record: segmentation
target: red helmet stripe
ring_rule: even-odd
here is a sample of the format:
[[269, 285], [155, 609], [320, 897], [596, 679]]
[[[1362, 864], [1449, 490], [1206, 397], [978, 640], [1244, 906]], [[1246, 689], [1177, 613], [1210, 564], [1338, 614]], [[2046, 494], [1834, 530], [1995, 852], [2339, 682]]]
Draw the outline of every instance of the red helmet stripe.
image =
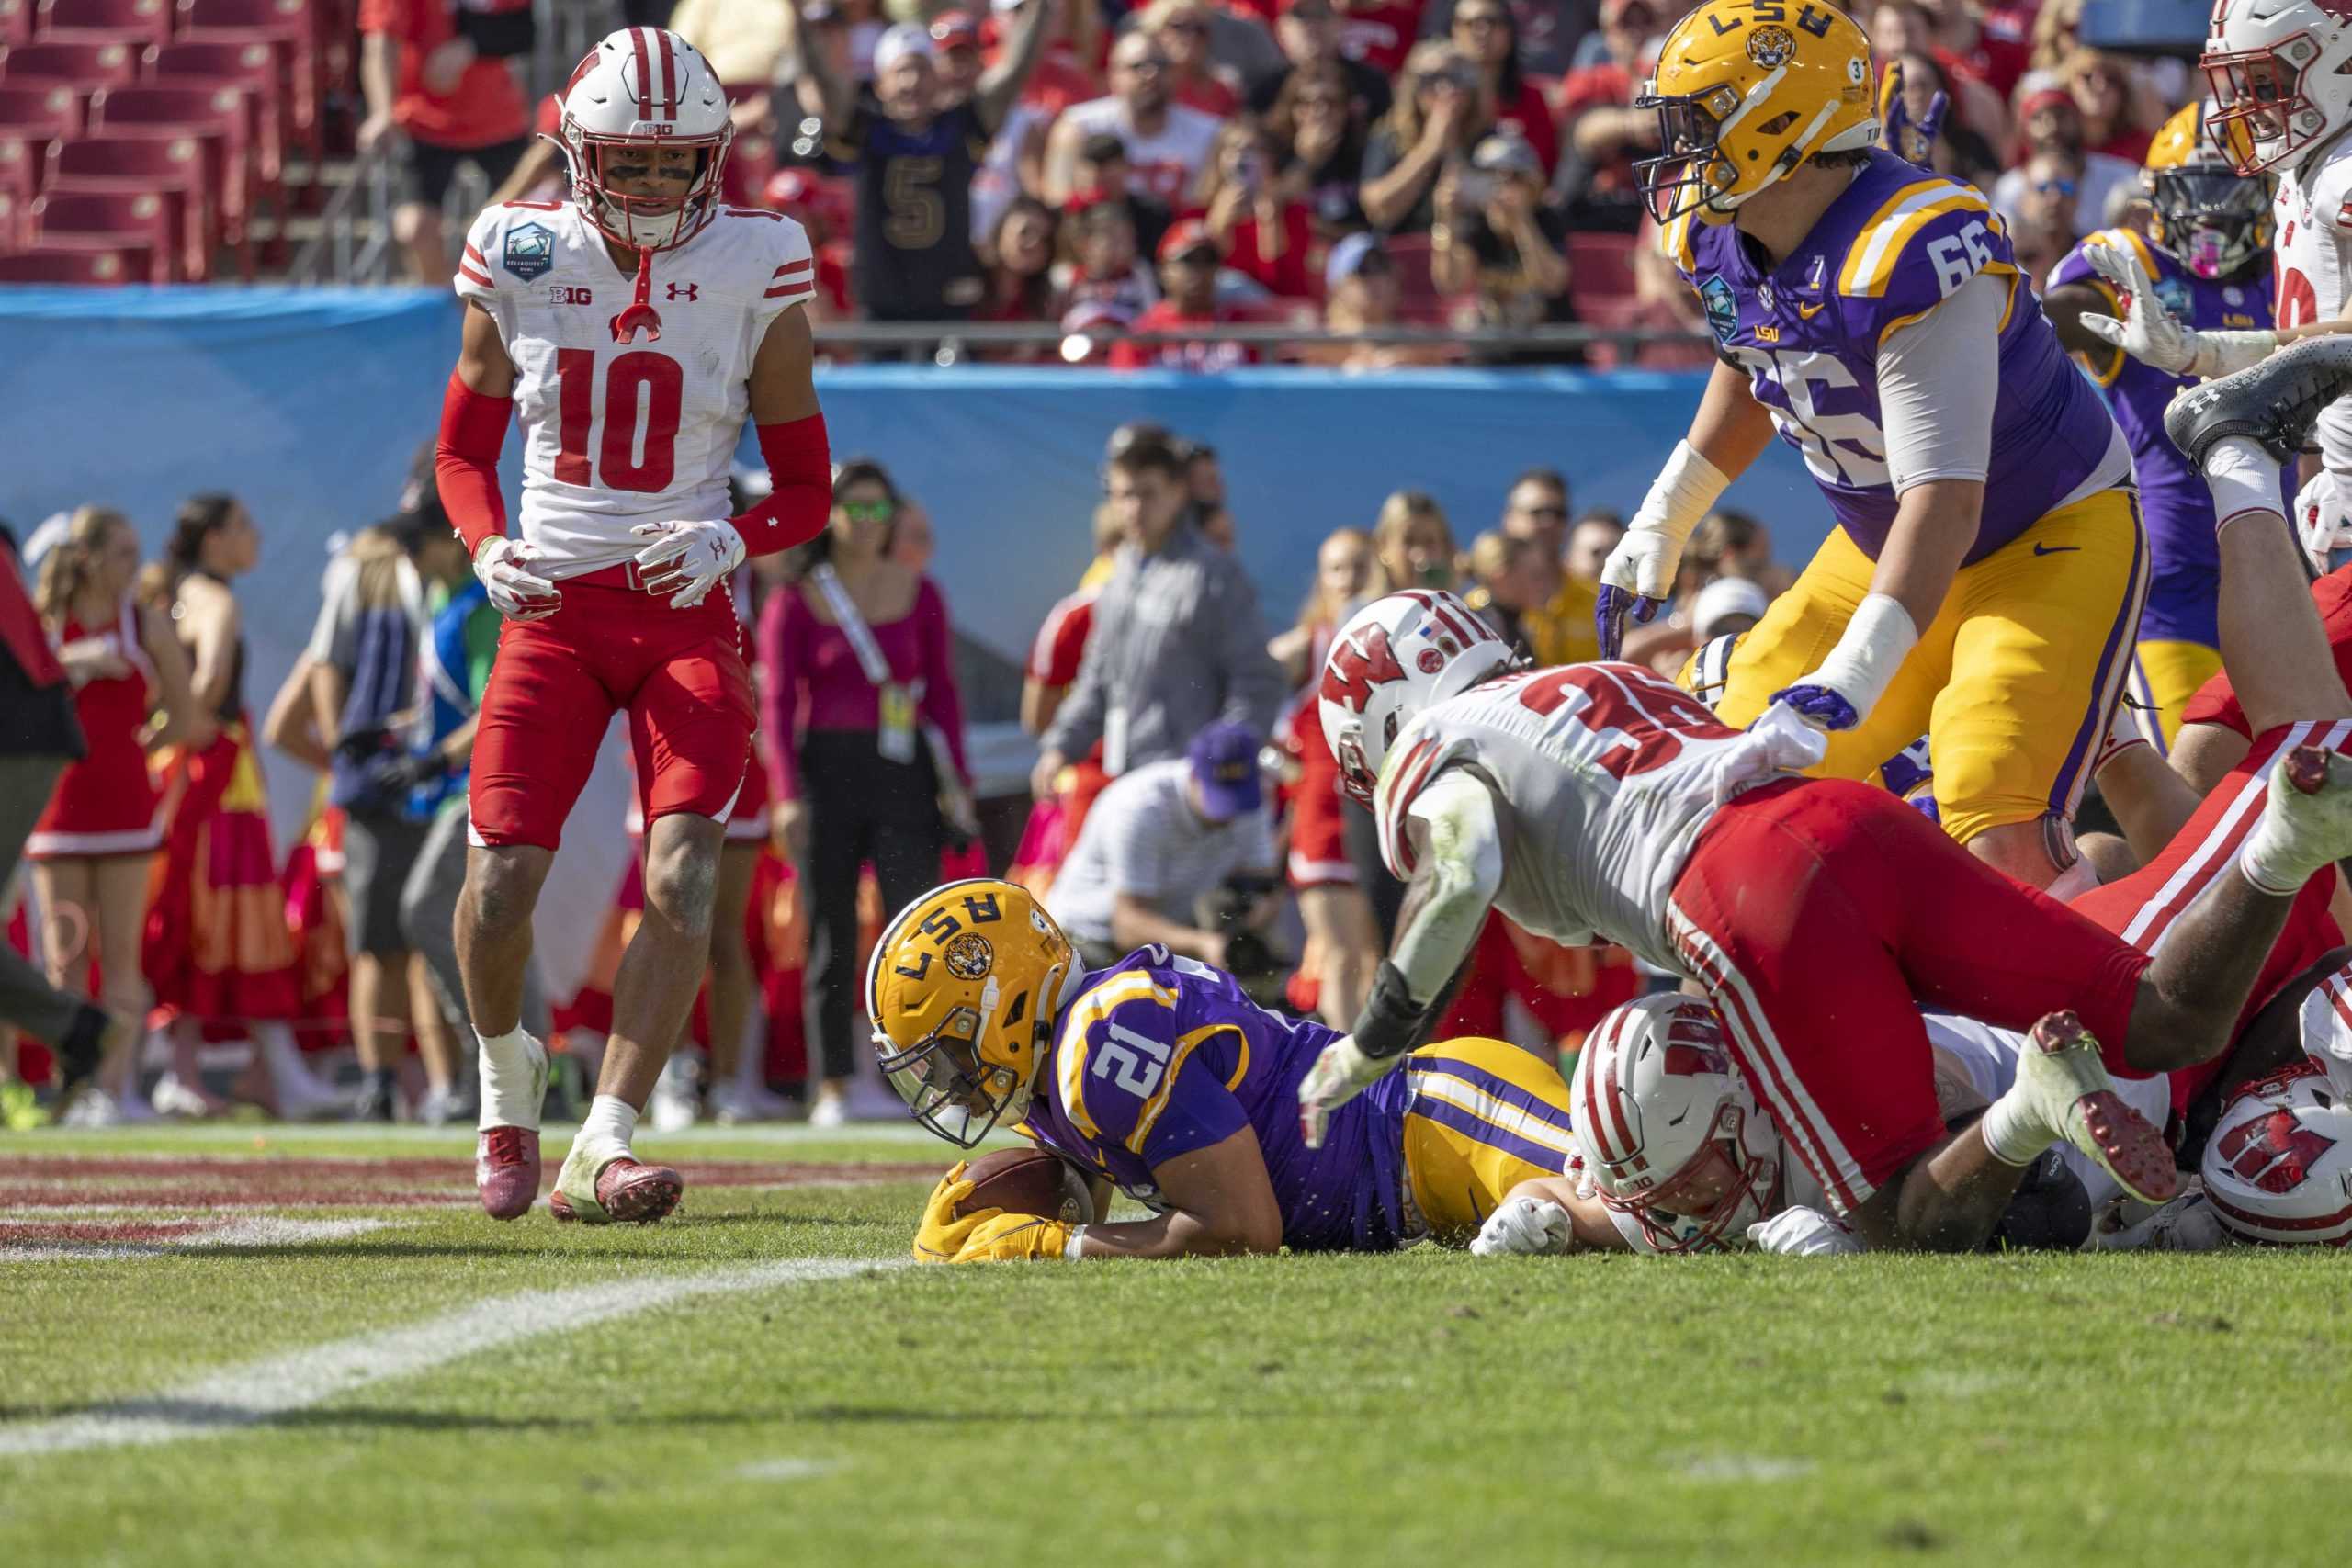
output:
[[650, 54], [649, 36], [654, 29], [645, 28], [631, 28], [631, 38], [635, 54], [637, 70], [636, 77], [639, 118], [650, 121], [653, 117], [652, 84], [650, 78]]
[[662, 113], [664, 118], [675, 118], [679, 95], [679, 72], [669, 31], [657, 28], [654, 33], [660, 54], [662, 86]]

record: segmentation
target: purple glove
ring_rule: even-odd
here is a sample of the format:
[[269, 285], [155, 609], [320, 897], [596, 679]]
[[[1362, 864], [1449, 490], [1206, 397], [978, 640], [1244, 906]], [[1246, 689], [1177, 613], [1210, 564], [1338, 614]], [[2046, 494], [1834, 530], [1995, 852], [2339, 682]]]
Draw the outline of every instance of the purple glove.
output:
[[1665, 601], [1611, 585], [1602, 585], [1597, 593], [1596, 624], [1600, 659], [1611, 661], [1621, 657], [1625, 620], [1629, 612], [1635, 624], [1647, 625], [1665, 608]]
[[1804, 718], [1830, 731], [1850, 729], [1859, 723], [1860, 716], [1850, 700], [1831, 687], [1815, 684], [1799, 684], [1776, 692], [1771, 699], [1773, 703], [1787, 703]]

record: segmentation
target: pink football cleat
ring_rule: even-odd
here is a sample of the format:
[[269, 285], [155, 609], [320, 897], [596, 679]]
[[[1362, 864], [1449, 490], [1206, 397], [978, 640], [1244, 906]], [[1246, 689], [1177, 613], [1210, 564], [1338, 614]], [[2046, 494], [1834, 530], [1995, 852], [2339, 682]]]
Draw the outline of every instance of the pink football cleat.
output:
[[536, 1200], [542, 1176], [537, 1131], [510, 1125], [481, 1130], [478, 1136], [476, 1168], [477, 1187], [484, 1211], [492, 1218], [503, 1221], [516, 1219], [526, 1213]]
[[560, 1182], [549, 1198], [549, 1212], [560, 1222], [652, 1224], [670, 1214], [681, 1201], [684, 1181], [677, 1171], [624, 1156], [608, 1161], [595, 1176], [594, 1203], [577, 1203], [564, 1192]]

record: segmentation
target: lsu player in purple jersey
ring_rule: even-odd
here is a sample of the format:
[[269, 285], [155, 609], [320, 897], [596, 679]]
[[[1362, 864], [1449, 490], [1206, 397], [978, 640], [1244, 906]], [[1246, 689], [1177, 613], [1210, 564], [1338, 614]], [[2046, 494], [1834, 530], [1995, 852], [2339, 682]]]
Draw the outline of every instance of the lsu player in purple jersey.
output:
[[2123, 681], [2150, 567], [2122, 434], [2054, 336], [1983, 196], [1883, 150], [1868, 40], [1850, 17], [1819, 0], [1708, 0], [1669, 32], [1641, 104], [1660, 113], [1662, 155], [1639, 166], [1665, 251], [1700, 298], [1721, 359], [1690, 426], [1605, 567], [1599, 611], [1603, 658], [1614, 656], [1627, 614], [1646, 621], [1670, 591], [1683, 544], [1698, 521], [1776, 434], [1801, 451], [1838, 524], [1804, 571], [1737, 648], [1720, 709], [1730, 724], [1749, 724], [1778, 698], [1831, 733], [1817, 774], [1862, 780], [1924, 731], [1934, 737], [1938, 814], [1946, 831], [1984, 860], [2031, 885], [2047, 887], [2075, 862], [2069, 824]]
[[2131, 447], [2154, 567], [2132, 672], [2132, 694], [2159, 721], [2155, 740], [2168, 749], [2190, 696], [2221, 668], [2217, 618], [2219, 570], [2212, 496], [2201, 475], [2163, 433], [2163, 410], [2197, 375], [2187, 353], [2155, 364], [2132, 357], [2099, 331], [2097, 322], [2120, 321], [2125, 297], [2148, 295], [2188, 333], [2245, 333], [2273, 326], [2271, 181], [2241, 176], [2205, 135], [2200, 105], [2191, 104], [2168, 119], [2153, 142], [2142, 181], [2154, 213], [2147, 236], [2123, 226], [2090, 234], [2064, 256], [2051, 274], [2042, 304], [2059, 335], [2102, 388]]
[[955, 1216], [972, 1186], [953, 1168], [929, 1199], [914, 1250], [932, 1261], [1177, 1256], [1294, 1250], [1387, 1251], [1424, 1237], [1466, 1246], [1506, 1191], [1529, 1178], [1557, 1173], [1572, 1148], [1567, 1087], [1554, 1066], [1502, 1041], [1460, 1040], [1430, 1045], [1334, 1116], [1319, 1148], [1301, 1138], [1297, 1086], [1337, 1032], [1259, 1008], [1228, 975], [1157, 946], [1142, 947], [1108, 969], [1083, 972], [1060, 929], [1023, 887], [996, 880], [946, 883], [901, 910], [879, 938], [869, 966], [865, 998], [881, 1068], [922, 1125], [967, 1149], [1001, 1123], [1075, 1166], [1093, 1179], [1099, 1213], [1110, 1185], [1156, 1211], [1149, 1220], [1080, 1225], [991, 1210]]

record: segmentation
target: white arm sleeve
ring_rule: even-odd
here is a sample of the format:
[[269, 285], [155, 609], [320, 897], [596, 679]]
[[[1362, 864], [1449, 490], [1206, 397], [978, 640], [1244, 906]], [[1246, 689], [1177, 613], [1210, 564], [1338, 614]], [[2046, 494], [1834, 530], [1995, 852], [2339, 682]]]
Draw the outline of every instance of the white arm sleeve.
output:
[[1416, 1002], [1425, 1003], [1439, 994], [1474, 945], [1503, 877], [1502, 846], [1494, 795], [1486, 784], [1465, 769], [1453, 767], [1422, 787], [1407, 809], [1407, 831], [1418, 840], [1416, 884], [1430, 886], [1396, 937], [1392, 956]]
[[1998, 387], [1998, 331], [2011, 280], [1979, 273], [1924, 317], [1894, 332], [1881, 345], [1876, 363], [1882, 420], [1893, 487], [1898, 495], [1913, 486], [1937, 479], [1985, 479], [1988, 471], [1993, 412]]

